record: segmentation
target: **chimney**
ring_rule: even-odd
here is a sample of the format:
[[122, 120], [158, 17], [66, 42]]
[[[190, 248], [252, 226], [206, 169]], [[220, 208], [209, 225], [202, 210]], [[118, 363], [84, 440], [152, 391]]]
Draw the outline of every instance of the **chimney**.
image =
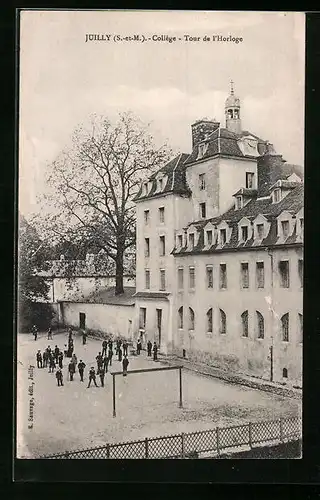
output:
[[191, 125], [192, 133], [192, 149], [202, 141], [206, 139], [210, 134], [219, 128], [220, 124], [221, 123], [214, 120], [209, 120], [205, 118], [195, 122], [195, 123]]

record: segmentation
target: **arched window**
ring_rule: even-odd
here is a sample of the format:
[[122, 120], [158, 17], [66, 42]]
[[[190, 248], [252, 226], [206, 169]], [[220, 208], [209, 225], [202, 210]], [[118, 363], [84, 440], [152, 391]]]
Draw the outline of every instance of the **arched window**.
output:
[[183, 329], [183, 306], [181, 306], [178, 310], [178, 327], [179, 329]]
[[302, 343], [303, 341], [303, 315], [299, 313], [298, 312], [299, 324], [298, 322], [299, 334], [299, 342]]
[[288, 378], [288, 369], [287, 368], [283, 368], [283, 375], [282, 373], [283, 377], [284, 378]]
[[289, 340], [289, 313], [285, 313], [281, 318], [281, 322], [282, 338], [283, 341], [288, 342]]
[[208, 333], [212, 333], [213, 329], [213, 312], [211, 307], [207, 312], [207, 331]]
[[264, 318], [262, 314], [258, 311], [256, 311], [257, 327], [257, 338], [262, 339], [264, 339]]
[[189, 330], [194, 330], [195, 324], [195, 315], [193, 309], [189, 307]]
[[241, 315], [241, 320], [242, 332], [242, 336], [244, 337], [248, 337], [248, 311], [244, 311]]
[[219, 309], [220, 317], [220, 324], [219, 331], [220, 329], [220, 334], [226, 334], [226, 316], [225, 312], [221, 309]]

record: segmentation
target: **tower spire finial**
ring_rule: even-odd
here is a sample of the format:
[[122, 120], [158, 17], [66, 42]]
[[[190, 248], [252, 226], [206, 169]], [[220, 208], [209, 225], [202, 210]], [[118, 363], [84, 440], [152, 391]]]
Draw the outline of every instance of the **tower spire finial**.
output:
[[230, 94], [233, 95], [234, 95], [234, 86], [233, 88], [234, 83], [232, 79], [230, 82]]

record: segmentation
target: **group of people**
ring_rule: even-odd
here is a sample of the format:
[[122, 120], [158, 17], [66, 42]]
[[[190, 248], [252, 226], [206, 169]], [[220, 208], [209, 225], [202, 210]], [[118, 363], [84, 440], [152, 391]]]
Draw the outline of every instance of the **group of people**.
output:
[[[153, 360], [156, 361], [158, 360], [158, 347], [155, 341], [153, 345], [150, 340], [148, 340], [147, 345], [147, 356], [150, 357], [152, 356], [152, 351], [153, 353]], [[141, 339], [138, 339], [137, 346], [137, 353], [139, 356], [142, 348]]]

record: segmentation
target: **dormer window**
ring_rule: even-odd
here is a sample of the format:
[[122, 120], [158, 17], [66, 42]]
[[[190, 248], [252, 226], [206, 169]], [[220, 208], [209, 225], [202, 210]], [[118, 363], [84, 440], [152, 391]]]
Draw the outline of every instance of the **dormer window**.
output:
[[163, 179], [158, 179], [158, 187], [159, 191], [162, 191], [163, 187]]
[[281, 221], [281, 225], [283, 237], [286, 239], [289, 235], [289, 221]]
[[257, 237], [260, 241], [261, 240], [264, 238], [264, 224], [258, 224], [256, 225]]
[[236, 199], [236, 209], [238, 210], [242, 208], [243, 206], [243, 200], [242, 196], [237, 196]]
[[192, 250], [194, 247], [195, 237], [194, 233], [190, 233], [192, 234], [189, 234], [189, 243]]
[[213, 239], [212, 230], [207, 230], [206, 233], [207, 238], [207, 242], [208, 246], [211, 246], [212, 244]]
[[178, 235], [177, 238], [177, 244], [180, 249], [183, 245], [183, 237], [182, 235]]
[[226, 229], [220, 229], [220, 244], [223, 245], [226, 243]]
[[281, 193], [280, 189], [275, 189], [273, 192], [273, 203], [277, 203], [280, 202], [281, 198]]
[[304, 229], [304, 219], [302, 218], [299, 219], [300, 225], [300, 232], [303, 237]]
[[243, 242], [244, 240], [244, 242], [248, 240], [248, 226], [241, 226], [241, 238]]
[[199, 159], [203, 157], [207, 150], [208, 144], [206, 143], [201, 143], [203, 144], [199, 144], [198, 149], [198, 154], [197, 159]]
[[148, 193], [148, 182], [146, 182], [145, 184], [144, 182], [143, 189], [144, 195], [147, 195]]

